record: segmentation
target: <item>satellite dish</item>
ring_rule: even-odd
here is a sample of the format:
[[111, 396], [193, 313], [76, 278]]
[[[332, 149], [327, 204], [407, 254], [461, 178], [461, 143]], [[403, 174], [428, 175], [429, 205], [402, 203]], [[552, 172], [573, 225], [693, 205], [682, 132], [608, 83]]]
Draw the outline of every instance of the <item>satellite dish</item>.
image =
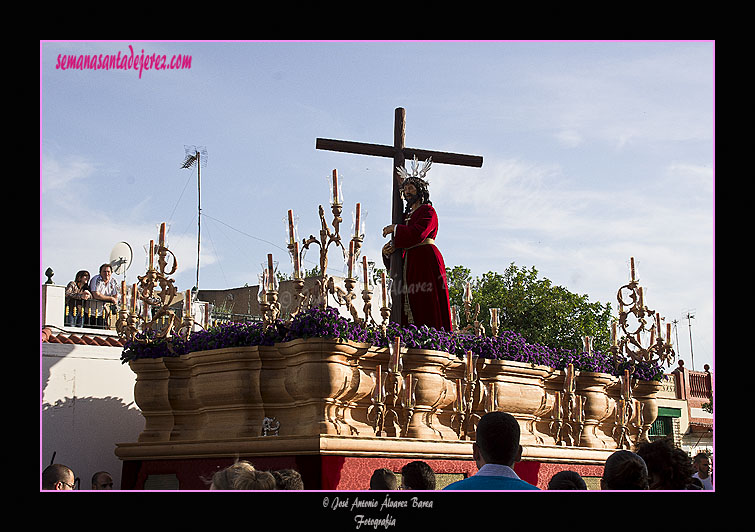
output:
[[125, 242], [119, 242], [114, 247], [110, 255], [110, 264], [115, 275], [125, 275], [126, 271], [131, 265], [133, 254], [131, 246]]

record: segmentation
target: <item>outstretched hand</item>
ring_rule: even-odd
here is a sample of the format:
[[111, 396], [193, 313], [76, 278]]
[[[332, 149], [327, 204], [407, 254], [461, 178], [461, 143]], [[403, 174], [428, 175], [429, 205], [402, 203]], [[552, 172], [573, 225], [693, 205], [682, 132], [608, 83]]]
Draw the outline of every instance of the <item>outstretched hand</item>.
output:
[[383, 235], [384, 237], [388, 235], [393, 233], [395, 226], [395, 224], [391, 224], [393, 225], [389, 225], [383, 228]]

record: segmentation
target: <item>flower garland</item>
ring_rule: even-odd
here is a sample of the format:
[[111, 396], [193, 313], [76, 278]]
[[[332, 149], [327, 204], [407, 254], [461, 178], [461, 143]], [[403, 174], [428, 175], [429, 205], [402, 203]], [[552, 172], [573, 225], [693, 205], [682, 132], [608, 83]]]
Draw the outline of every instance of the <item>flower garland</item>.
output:
[[[615, 372], [612, 355], [596, 351], [589, 354], [578, 350], [558, 349], [538, 344], [530, 344], [520, 334], [503, 330], [498, 336], [486, 337], [463, 333], [454, 334], [426, 326], [419, 327], [412, 325], [405, 327], [395, 323], [389, 323], [385, 335], [379, 327], [367, 326], [353, 322], [340, 315], [336, 307], [310, 309], [297, 315], [287, 324], [279, 320], [269, 327], [260, 322], [252, 323], [229, 323], [213, 327], [209, 330], [193, 332], [187, 340], [179, 337], [143, 343], [144, 334], [136, 340], [125, 343], [121, 358], [123, 363], [138, 359], [177, 356], [191, 352], [231, 347], [263, 345], [268, 346], [301, 338], [330, 338], [345, 342], [369, 343], [377, 347], [387, 347], [390, 338], [401, 337], [401, 345], [409, 348], [428, 349], [446, 352], [462, 357], [468, 350], [482, 358], [514, 361], [547, 366], [560, 370], [572, 364], [577, 370], [621, 375], [630, 364], [627, 360], [621, 362]], [[661, 380], [664, 371], [656, 362], [635, 364], [634, 375], [641, 380]]]

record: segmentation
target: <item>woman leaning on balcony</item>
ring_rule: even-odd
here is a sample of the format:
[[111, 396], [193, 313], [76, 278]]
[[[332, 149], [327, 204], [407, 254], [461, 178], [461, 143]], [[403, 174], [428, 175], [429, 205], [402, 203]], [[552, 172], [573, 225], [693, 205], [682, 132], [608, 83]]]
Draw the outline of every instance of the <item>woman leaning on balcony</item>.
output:
[[65, 326], [84, 327], [84, 314], [83, 301], [91, 299], [91, 294], [88, 288], [90, 277], [89, 271], [83, 270], [76, 273], [75, 280], [68, 283], [65, 294], [66, 300], [66, 305]]

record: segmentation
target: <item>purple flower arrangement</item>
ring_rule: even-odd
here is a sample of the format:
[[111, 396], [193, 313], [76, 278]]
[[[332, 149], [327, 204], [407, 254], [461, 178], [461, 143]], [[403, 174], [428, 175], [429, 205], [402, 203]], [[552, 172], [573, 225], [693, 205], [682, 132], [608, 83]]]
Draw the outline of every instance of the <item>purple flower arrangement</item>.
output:
[[[121, 358], [123, 363], [140, 358], [156, 358], [168, 356], [179, 356], [189, 352], [238, 346], [271, 345], [300, 338], [328, 338], [361, 343], [369, 343], [378, 347], [387, 347], [389, 342], [397, 336], [401, 338], [401, 345], [408, 348], [428, 349], [446, 352], [462, 357], [469, 350], [483, 358], [514, 361], [546, 366], [562, 370], [572, 363], [577, 370], [620, 375], [631, 363], [622, 359], [616, 371], [611, 353], [593, 352], [589, 354], [578, 350], [556, 349], [538, 344], [530, 344], [520, 334], [504, 330], [494, 337], [483, 337], [465, 333], [454, 334], [426, 326], [417, 327], [413, 324], [406, 327], [390, 322], [384, 335], [380, 328], [356, 323], [341, 316], [335, 307], [310, 309], [297, 315], [287, 324], [279, 321], [266, 328], [263, 323], [229, 323], [214, 327], [206, 331], [193, 332], [188, 339], [174, 338], [147, 343], [136, 341], [126, 342]], [[662, 369], [656, 362], [635, 364], [634, 375], [641, 380], [661, 380], [663, 373]]]

